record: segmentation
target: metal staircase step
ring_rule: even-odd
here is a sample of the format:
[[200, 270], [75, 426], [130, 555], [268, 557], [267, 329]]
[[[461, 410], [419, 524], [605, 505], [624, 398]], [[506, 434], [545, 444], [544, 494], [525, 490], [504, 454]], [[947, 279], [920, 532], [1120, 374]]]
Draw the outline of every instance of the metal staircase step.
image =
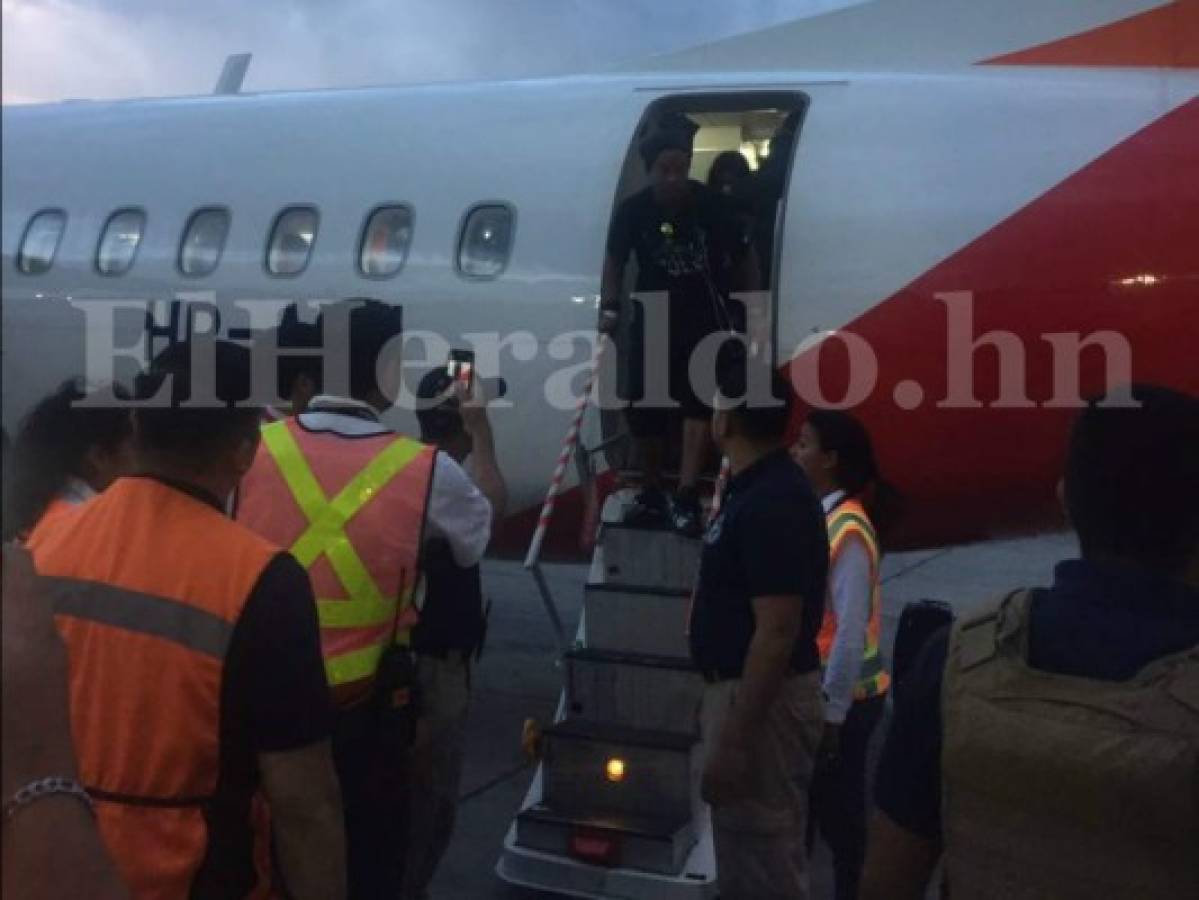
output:
[[603, 549], [603, 581], [608, 584], [632, 587], [648, 587], [690, 591], [696, 580], [702, 546], [699, 539], [686, 537], [667, 527], [659, 528], [629, 525], [610, 521], [602, 526], [599, 539]]
[[573, 857], [593, 864], [628, 867], [671, 875], [681, 872], [688, 854], [696, 842], [696, 830], [690, 816], [673, 819], [622, 814], [569, 816], [560, 814], [543, 805], [537, 805], [521, 811], [516, 818], [516, 840], [519, 845], [544, 852]]
[[605, 582], [601, 584], [586, 584], [584, 591], [585, 646], [590, 649], [662, 657], [679, 660], [690, 660], [690, 652], [686, 630], [691, 591], [658, 587], [616, 585]]
[[703, 681], [688, 661], [674, 658], [584, 648], [572, 650], [565, 655], [566, 710], [568, 716], [574, 720], [697, 736], [699, 729], [699, 707], [702, 699]]
[[674, 733], [568, 719], [547, 728], [545, 734], [542, 805], [560, 815], [627, 815], [675, 819], [690, 818], [695, 811], [694, 779], [698, 775], [699, 739]]

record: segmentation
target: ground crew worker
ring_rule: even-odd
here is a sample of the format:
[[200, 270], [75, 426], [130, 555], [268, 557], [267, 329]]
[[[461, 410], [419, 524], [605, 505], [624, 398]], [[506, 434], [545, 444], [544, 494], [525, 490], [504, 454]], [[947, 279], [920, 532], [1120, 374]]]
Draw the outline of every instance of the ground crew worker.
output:
[[125, 900], [129, 896], [104, 848], [87, 795], [79, 782], [69, 723], [66, 654], [54, 624], [53, 611], [36, 582], [33, 567], [26, 553], [11, 543], [3, 545], [3, 580], [2, 653], [2, 706], [0, 786], [4, 800], [2, 895], [27, 900], [56, 900], [83, 897], [99, 900]]
[[805, 421], [793, 453], [823, 503], [830, 546], [830, 568], [823, 624], [817, 639], [824, 674], [825, 726], [812, 789], [809, 850], [818, 831], [825, 839], [833, 853], [836, 897], [840, 900], [857, 900], [866, 842], [866, 769], [869, 740], [882, 716], [890, 680], [880, 656], [881, 600], [879, 568], [881, 553], [871, 502], [880, 479], [870, 437], [859, 421], [844, 411], [814, 410]]
[[877, 803], [861, 896], [867, 900], [922, 898], [940, 856], [953, 897], [1141, 900], [1148, 897], [1199, 897], [1196, 774], [1199, 770], [1199, 399], [1161, 388], [1139, 387], [1132, 392], [1136, 407], [1119, 394], [1087, 405], [1072, 430], [1064, 481], [1065, 506], [1079, 540], [1082, 558], [1059, 563], [1050, 589], [1011, 593], [932, 637], [915, 661], [884, 748], [876, 786]]
[[134, 898], [160, 900], [190, 896], [237, 898], [265, 896], [269, 836], [251, 813], [254, 794], [261, 787], [270, 806], [274, 845], [290, 895], [315, 900], [344, 897], [344, 843], [339, 792], [330, 749], [330, 707], [310, 581], [292, 557], [225, 517], [222, 506], [254, 459], [260, 409], [239, 405], [250, 393], [249, 353], [226, 341], [197, 345], [196, 372], [225, 405], [182, 406], [191, 397], [192, 344], [180, 343], [166, 351], [138, 381], [137, 397], [166, 401], [133, 411], [139, 474], [118, 479], [104, 493], [33, 532], [28, 543], [55, 608], [70, 662], [70, 706], [81, 780], [94, 801], [103, 838]]
[[730, 463], [732, 475], [722, 507], [706, 532], [690, 629], [691, 657], [707, 683], [701, 716], [706, 757], [702, 783], [703, 798], [711, 805], [719, 892], [724, 900], [802, 900], [808, 896], [804, 840], [809, 786], [823, 722], [817, 637], [824, 603], [828, 548], [821, 508], [800, 467], [790, 457], [784, 442], [792, 404], [789, 385], [773, 370], [749, 384], [772, 384], [773, 399], [745, 399], [745, 365], [722, 368], [719, 399], [712, 423], [714, 439]]
[[373, 300], [349, 300], [349, 397], [318, 395], [301, 415], [265, 426], [259, 454], [241, 489], [237, 517], [249, 527], [291, 549], [311, 573], [317, 594], [326, 674], [338, 708], [333, 747], [345, 800], [351, 898], [397, 897], [400, 893], [405, 855], [407, 799], [404, 765], [410, 738], [402, 728], [380, 725], [416, 710], [419, 697], [401, 709], [415, 678], [408, 644], [417, 616], [412, 597], [421, 572], [421, 538], [445, 540], [459, 566], [477, 565], [490, 536], [491, 505], [452, 457], [392, 432], [380, 421], [379, 414], [391, 407], [399, 366], [398, 346], [402, 334], [401, 309]]
[[82, 408], [77, 405], [86, 395], [80, 380], [70, 379], [36, 405], [25, 418], [15, 440], [11, 462], [13, 468], [4, 498], [6, 535], [27, 535], [43, 516], [54, 516], [94, 496], [118, 477], [133, 471], [131, 422], [128, 409], [122, 407]]
[[[481, 649], [486, 624], [479, 565], [458, 566], [446, 540], [436, 539], [425, 544], [425, 590], [418, 623], [412, 636], [421, 706], [412, 757], [409, 843], [402, 898], [416, 900], [427, 897], [430, 883], [452, 837], [462, 771], [465, 730], [471, 678], [471, 661]], [[421, 438], [463, 466], [470, 457], [470, 476], [491, 505], [493, 522], [502, 518], [507, 502], [507, 487], [495, 457], [494, 441], [484, 405], [478, 402], [441, 366], [422, 378], [417, 393]]]

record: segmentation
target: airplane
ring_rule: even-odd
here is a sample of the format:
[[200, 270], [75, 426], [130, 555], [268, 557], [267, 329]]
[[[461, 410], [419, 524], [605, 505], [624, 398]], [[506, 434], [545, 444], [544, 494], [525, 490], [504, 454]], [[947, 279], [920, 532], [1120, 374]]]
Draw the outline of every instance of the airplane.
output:
[[[115, 343], [147, 349], [197, 324], [188, 302], [212, 303], [230, 337], [242, 330], [245, 303], [371, 296], [403, 306], [406, 328], [438, 333], [454, 348], [487, 331], [509, 337], [498, 358], [478, 369], [507, 379], [512, 406], [494, 412], [499, 458], [510, 482], [513, 514], [496, 535], [498, 552], [523, 552], [573, 411], [548, 403], [543, 385], [566, 367], [585, 368], [589, 345], [556, 337], [593, 332], [607, 230], [616, 203], [645, 184], [637, 137], [664, 115], [683, 113], [698, 125], [692, 175], [702, 178], [716, 153], [731, 149], [764, 166], [780, 122], [800, 120], [773, 229], [771, 344], [778, 364], [825, 403], [848, 400], [872, 434], [884, 473], [905, 500], [895, 548], [925, 548], [1060, 527], [1055, 488], [1076, 400], [1125, 377], [1199, 391], [1199, 1], [1136, 0], [1046, 3], [1037, 0], [878, 0], [602, 73], [545, 79], [295, 92], [238, 93], [111, 102], [74, 101], [3, 109], [3, 424], [13, 434], [22, 413], [63, 379], [82, 372], [85, 329], [101, 327], [79, 310], [104, 299], [153, 301], [151, 330], [142, 313], [115, 313]], [[561, 500], [546, 552], [577, 557], [582, 491], [575, 486]], [[878, 363], [865, 393], [851, 384], [846, 347], [866, 342]], [[594, 450], [620, 433], [619, 415], [588, 415], [581, 439]], [[610, 449], [608, 481], [621, 461]]]

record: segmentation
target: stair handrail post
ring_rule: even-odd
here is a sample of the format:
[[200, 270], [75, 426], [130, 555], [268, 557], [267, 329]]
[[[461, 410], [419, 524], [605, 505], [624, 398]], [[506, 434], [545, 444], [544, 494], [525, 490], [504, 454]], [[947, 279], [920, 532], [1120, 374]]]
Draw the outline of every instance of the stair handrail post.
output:
[[579, 399], [570, 425], [564, 437], [559, 457], [550, 481], [535, 531], [525, 558], [524, 567], [532, 573], [556, 634], [560, 649], [564, 652], [567, 648], [566, 638], [561, 619], [546, 580], [540, 570], [540, 556], [545, 536], [552, 518], [568, 464], [580, 439], [581, 428], [608, 339], [607, 335], [598, 333], [582, 393]]

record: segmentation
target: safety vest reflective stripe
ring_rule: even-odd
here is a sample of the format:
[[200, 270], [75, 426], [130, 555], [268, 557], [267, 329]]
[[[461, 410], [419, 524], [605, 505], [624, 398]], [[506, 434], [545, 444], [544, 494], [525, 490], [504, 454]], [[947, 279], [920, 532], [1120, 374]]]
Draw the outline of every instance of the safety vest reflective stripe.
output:
[[158, 597], [101, 582], [44, 576], [42, 580], [49, 590], [56, 615], [66, 616], [164, 640], [218, 660], [223, 660], [234, 631], [234, 625], [207, 610], [167, 598]]
[[[858, 682], [855, 688], [855, 700], [867, 699], [885, 692], [890, 684], [890, 677], [883, 667], [879, 647], [881, 628], [881, 596], [878, 570], [881, 551], [873, 525], [858, 502], [850, 499], [832, 511], [827, 518], [831, 564], [835, 564], [847, 540], [855, 535], [865, 543], [870, 559], [870, 574], [873, 587], [870, 595], [865, 649]], [[821, 662], [826, 662], [835, 632], [836, 622], [832, 609], [826, 611], [826, 624], [820, 636]]]
[[[345, 532], [345, 524], [427, 448], [423, 444], [403, 438], [396, 438], [345, 485], [332, 500], [327, 498], [285, 422], [276, 423], [262, 427], [263, 443], [275, 461], [282, 476], [309, 525], [290, 550], [306, 569], [324, 554], [350, 599], [346, 600], [317, 599], [319, 622], [324, 629], [359, 629], [389, 624], [411, 600], [411, 590], [406, 584], [402, 598], [384, 597]], [[383, 642], [326, 659], [326, 669], [332, 684], [372, 676], [383, 650]], [[407, 644], [407, 628], [397, 632], [397, 643]]]
[[849, 511], [834, 511], [828, 524], [828, 529], [830, 548], [834, 557], [844, 538], [848, 537], [851, 529], [859, 533], [867, 543], [872, 561], [877, 560], [880, 555], [878, 543], [872, 524], [866, 518]]

